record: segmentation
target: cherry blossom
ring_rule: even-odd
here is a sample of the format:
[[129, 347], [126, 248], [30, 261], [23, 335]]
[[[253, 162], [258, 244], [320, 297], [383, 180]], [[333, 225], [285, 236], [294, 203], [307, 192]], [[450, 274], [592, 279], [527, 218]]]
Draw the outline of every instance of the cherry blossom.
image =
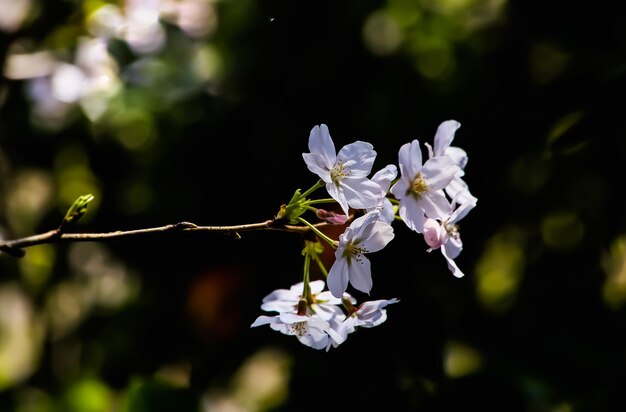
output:
[[[259, 316], [250, 327], [254, 327], [269, 324], [271, 328], [284, 334], [296, 336], [301, 343], [316, 349], [323, 349], [333, 345], [333, 341], [337, 345], [344, 341], [345, 337], [338, 333], [339, 326], [347, 317], [339, 305], [342, 305], [342, 299], [333, 297], [329, 291], [323, 291], [325, 284], [324, 280], [317, 280], [309, 283], [308, 300], [303, 298], [304, 282], [300, 282], [287, 289], [278, 289], [266, 296], [261, 306], [262, 310], [270, 312], [279, 312], [274, 316]], [[352, 303], [356, 302], [350, 295], [344, 294], [343, 299]]]
[[317, 314], [310, 315], [288, 312], [284, 312], [272, 317], [263, 315], [259, 316], [251, 326], [254, 327], [269, 324], [271, 328], [284, 334], [296, 336], [301, 343], [315, 349], [324, 349], [331, 343], [331, 334], [340, 342], [344, 340], [338, 333], [331, 328], [329, 323]]
[[[342, 313], [340, 308], [337, 305], [343, 304], [341, 298], [336, 298], [328, 291], [323, 291], [326, 283], [322, 280], [316, 280], [309, 283], [311, 302], [307, 304], [308, 314], [315, 313], [319, 315], [325, 320], [329, 320], [333, 317]], [[263, 300], [261, 307], [264, 311], [281, 313], [297, 311], [298, 305], [303, 296], [302, 295], [304, 283], [300, 282], [287, 289], [278, 289], [266, 296]]]
[[429, 158], [440, 156], [448, 156], [459, 168], [457, 173], [452, 180], [444, 190], [452, 198], [458, 203], [463, 203], [470, 201], [474, 198], [469, 192], [468, 185], [462, 178], [465, 174], [464, 169], [468, 161], [467, 153], [462, 148], [450, 146], [454, 138], [456, 131], [460, 128], [461, 124], [455, 120], [448, 120], [443, 122], [439, 125], [434, 138], [434, 148], [427, 143], [424, 144], [428, 147]]
[[379, 211], [373, 211], [355, 219], [340, 237], [335, 255], [336, 259], [329, 271], [327, 281], [329, 290], [336, 297], [341, 297], [346, 290], [349, 282], [356, 289], [365, 293], [369, 293], [372, 287], [372, 282], [370, 261], [364, 254], [378, 251], [385, 247], [394, 237], [393, 229], [391, 225], [379, 219], [380, 215]]
[[378, 326], [387, 320], [386, 306], [399, 302], [397, 298], [393, 298], [388, 300], [383, 300], [367, 301], [355, 308], [354, 301], [344, 301], [344, 304], [351, 313], [339, 324], [333, 327], [341, 338], [329, 341], [329, 347], [327, 347], [327, 352], [331, 346], [335, 348], [346, 340], [348, 335], [354, 332], [359, 328], [369, 328]]
[[459, 269], [454, 260], [460, 253], [463, 246], [460, 235], [459, 227], [457, 223], [472, 209], [476, 206], [477, 200], [474, 196], [473, 200], [469, 200], [462, 204], [446, 219], [442, 221], [438, 221], [434, 219], [428, 219], [424, 226], [424, 240], [430, 247], [427, 252], [440, 248], [442, 254], [447, 261], [448, 267], [454, 276], [459, 277], [463, 277], [464, 273]]
[[338, 202], [344, 213], [348, 215], [350, 207], [357, 209], [364, 209], [375, 206], [384, 194], [378, 184], [367, 178], [371, 170], [376, 154], [371, 144], [359, 141], [346, 145], [336, 154], [335, 147], [326, 124], [313, 127], [310, 133], [308, 146], [311, 153], [303, 153], [303, 158], [309, 170], [319, 176], [326, 184], [326, 188], [330, 196]]
[[452, 180], [460, 168], [448, 156], [438, 156], [428, 159], [422, 166], [422, 155], [418, 140], [404, 144], [399, 151], [399, 162], [401, 177], [391, 188], [391, 193], [400, 201], [399, 208], [399, 215], [408, 227], [421, 234], [427, 218], [438, 219], [446, 219], [452, 211], [452, 207], [443, 190]]

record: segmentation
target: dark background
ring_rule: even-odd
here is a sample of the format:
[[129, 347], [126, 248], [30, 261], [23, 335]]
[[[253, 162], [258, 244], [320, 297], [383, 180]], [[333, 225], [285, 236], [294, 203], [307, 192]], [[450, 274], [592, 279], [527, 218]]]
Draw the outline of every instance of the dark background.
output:
[[[3, 79], [0, 103], [0, 225], [4, 238], [25, 236], [55, 228], [67, 208], [67, 199], [56, 195], [67, 182], [59, 172], [59, 152], [76, 147], [97, 183], [98, 200], [75, 231], [106, 231], [163, 225], [185, 220], [204, 225], [242, 224], [270, 219], [298, 188], [306, 189], [316, 181], [302, 160], [311, 127], [325, 122], [338, 148], [357, 139], [371, 142], [378, 154], [374, 169], [396, 162], [399, 146], [415, 138], [430, 143], [440, 122], [453, 118], [462, 124], [453, 143], [469, 153], [465, 179], [479, 204], [462, 222], [463, 253], [456, 260], [467, 276], [454, 279], [439, 252], [427, 253], [425, 242], [399, 222], [394, 225], [396, 236], [386, 249], [371, 256], [374, 285], [369, 299], [399, 298], [401, 303], [388, 307], [388, 320], [381, 326], [356, 333], [337, 349], [318, 352], [266, 327], [250, 329], [265, 294], [301, 281], [301, 239], [293, 233], [247, 232], [240, 241], [224, 235], [166, 236], [105, 244], [115, 264], [123, 264], [138, 287], [135, 297], [115, 309], [92, 307], [71, 330], [53, 340], [46, 331], [31, 373], [0, 388], [0, 410], [17, 410], [36, 388], [43, 410], [105, 410], [119, 394], [129, 410], [183, 410], [214, 388], [228, 390], [230, 379], [246, 360], [262, 349], [273, 348], [288, 360], [290, 375], [285, 398], [259, 410], [405, 410], [440, 411], [460, 408], [506, 411], [617, 411], [625, 406], [626, 363], [624, 266], [623, 159], [626, 154], [623, 95], [626, 90], [626, 34], [623, 17], [614, 2], [464, 1], [455, 2], [401, 1], [295, 1], [217, 2], [218, 27], [208, 37], [192, 40], [213, 45], [223, 60], [223, 69], [209, 94], [198, 84], [178, 99], [153, 103], [186, 77], [175, 70], [180, 43], [169, 42], [159, 55], [173, 67], [169, 77], [133, 87], [133, 107], [148, 117], [155, 131], [150, 145], [132, 151], [115, 137], [122, 126], [91, 122], [81, 114], [55, 131], [34, 126], [22, 81]], [[61, 283], [81, 279], [67, 259], [72, 244], [54, 245], [46, 279], [35, 289], [26, 282], [17, 259], [0, 255], [0, 285], [20, 285], [36, 313], [47, 313], [46, 295]], [[15, 230], [8, 202], [20, 172], [34, 168], [52, 176], [54, 197], [39, 216]], [[46, 2], [29, 24], [1, 38], [0, 58], [6, 61], [11, 43], [25, 37], [46, 48], [56, 27], [77, 24], [80, 2]], [[401, 23], [402, 42], [383, 54], [370, 48], [363, 29], [374, 12], [387, 14]], [[106, 394], [102, 409], [77, 406], [69, 393], [86, 379]], [[185, 365], [186, 384], [179, 387], [155, 378], [164, 365]], [[444, 361], [466, 350], [481, 363], [458, 376]], [[137, 57], [120, 40], [109, 47], [123, 69]], [[138, 181], [150, 199], [133, 209], [126, 202]], [[495, 7], [497, 16], [473, 27], [469, 23]], [[169, 38], [185, 39], [176, 26], [166, 25]], [[55, 367], [61, 352], [70, 359]], [[446, 63], [441, 71], [434, 69], [442, 57]], [[410, 23], [411, 12], [421, 17]]]

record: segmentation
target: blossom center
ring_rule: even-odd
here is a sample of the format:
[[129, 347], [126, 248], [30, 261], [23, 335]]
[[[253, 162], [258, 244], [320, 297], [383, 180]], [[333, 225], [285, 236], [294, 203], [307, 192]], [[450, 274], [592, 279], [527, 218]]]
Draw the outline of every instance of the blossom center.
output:
[[417, 173], [415, 177], [411, 182], [410, 186], [407, 191], [407, 194], [411, 194], [418, 200], [421, 196], [429, 191], [429, 188], [424, 178], [421, 173]]
[[367, 253], [369, 251], [363, 247], [351, 242], [347, 244], [343, 254], [344, 257], [348, 258], [349, 263], [353, 259], [358, 262], [361, 262], [361, 257], [363, 253]]
[[340, 161], [335, 164], [335, 165], [331, 171], [330, 170], [330, 175], [332, 182], [338, 185], [341, 180], [348, 176], [349, 170], [348, 168], [344, 168], [344, 164]]
[[306, 321], [301, 321], [303, 322], [297, 322], [295, 323], [290, 325], [289, 330], [290, 333], [298, 336], [301, 337], [305, 335], [308, 335], [308, 326]]
[[443, 226], [450, 237], [457, 239], [460, 236], [459, 227], [458, 225], [446, 222]]

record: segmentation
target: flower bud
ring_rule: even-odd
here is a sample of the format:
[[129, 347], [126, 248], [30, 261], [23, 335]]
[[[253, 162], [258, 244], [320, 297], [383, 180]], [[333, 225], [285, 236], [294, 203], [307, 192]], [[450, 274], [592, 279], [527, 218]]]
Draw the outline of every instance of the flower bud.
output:
[[77, 198], [67, 212], [61, 224], [61, 227], [65, 227], [75, 223], [77, 221], [86, 213], [88, 205], [95, 197], [91, 194], [86, 194], [88, 195], [83, 195]]
[[439, 222], [433, 219], [427, 219], [424, 225], [423, 234], [425, 242], [430, 246], [430, 250], [438, 249], [446, 240], [446, 231]]
[[317, 217], [333, 225], [344, 225], [348, 219], [348, 215], [338, 214], [331, 211], [327, 211], [323, 209], [317, 209], [316, 213]]

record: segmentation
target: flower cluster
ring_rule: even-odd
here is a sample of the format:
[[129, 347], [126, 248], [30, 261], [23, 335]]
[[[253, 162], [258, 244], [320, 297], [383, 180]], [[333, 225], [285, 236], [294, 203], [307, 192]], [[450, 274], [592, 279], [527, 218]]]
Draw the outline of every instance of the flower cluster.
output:
[[[319, 256], [323, 249], [321, 242], [307, 241], [303, 253], [305, 260], [303, 282], [296, 284], [290, 290], [279, 289], [266, 297], [261, 308], [266, 311], [279, 313], [274, 316], [259, 316], [252, 326], [269, 324], [272, 329], [297, 337], [301, 343], [316, 349], [335, 347], [344, 342], [349, 334], [360, 328], [377, 326], [386, 320], [386, 306], [399, 301], [395, 299], [370, 301], [355, 307], [356, 300], [346, 292], [349, 285], [361, 292], [369, 294], [373, 286], [370, 261], [366, 255], [383, 249], [394, 237], [393, 223], [400, 219], [410, 229], [422, 235], [429, 251], [440, 249], [452, 274], [457, 277], [465, 276], [453, 260], [460, 254], [462, 247], [458, 223], [478, 203], [463, 179], [468, 158], [465, 150], [450, 145], [461, 124], [453, 119], [440, 123], [432, 145], [425, 143], [429, 156], [424, 163], [419, 141], [415, 139], [399, 148], [398, 166], [391, 164], [384, 167], [369, 178], [377, 154], [370, 143], [358, 141], [344, 146], [337, 152], [327, 126], [323, 124], [311, 129], [308, 145], [309, 152], [302, 155], [309, 170], [319, 176], [320, 180], [303, 194], [298, 189], [289, 203], [282, 206], [276, 218], [292, 224], [306, 225], [323, 241], [335, 249], [335, 260], [330, 269], [326, 269]], [[337, 240], [333, 240], [301, 216], [307, 211], [311, 211], [326, 224], [345, 225], [351, 221]], [[310, 281], [310, 261], [316, 262], [326, 277], [326, 282], [320, 280]], [[343, 214], [314, 207], [323, 203], [337, 203]], [[324, 186], [330, 198], [308, 199], [309, 195]]]
[[271, 328], [284, 334], [296, 336], [301, 343], [312, 348], [328, 350], [332, 347], [336, 347], [345, 341], [348, 335], [360, 327], [371, 327], [379, 325], [387, 319], [385, 306], [397, 302], [397, 299], [373, 301], [366, 302], [359, 306], [355, 306], [356, 300], [346, 292], [341, 298], [334, 297], [329, 291], [324, 291], [324, 281], [318, 280], [306, 284], [302, 282], [294, 285], [289, 289], [280, 289], [273, 292], [264, 298], [261, 308], [266, 311], [279, 313], [274, 316], [258, 316], [252, 327], [269, 324]]

